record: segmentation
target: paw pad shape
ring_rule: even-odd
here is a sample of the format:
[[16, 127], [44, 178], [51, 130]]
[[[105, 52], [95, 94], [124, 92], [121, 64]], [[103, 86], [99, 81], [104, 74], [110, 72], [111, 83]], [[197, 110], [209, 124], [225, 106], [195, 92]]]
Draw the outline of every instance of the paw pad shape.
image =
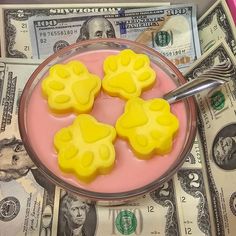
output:
[[62, 114], [71, 112], [78, 113], [85, 113], [91, 110], [93, 105], [95, 96], [97, 95], [100, 90], [101, 86], [101, 79], [97, 76], [88, 72], [87, 68], [79, 61], [71, 61], [66, 64], [57, 64], [51, 67], [48, 75], [42, 82], [42, 90], [44, 95], [48, 100], [48, 104], [53, 112]]
[[118, 55], [113, 55], [109, 56], [105, 59], [103, 68], [105, 75], [102, 81], [102, 86], [105, 91], [112, 96], [118, 96], [122, 98], [127, 100], [131, 98], [140, 96], [143, 90], [148, 88], [155, 83], [156, 76], [155, 72], [150, 66], [150, 61], [147, 55], [141, 54], [137, 54], [130, 49], [126, 49], [121, 51]]
[[172, 147], [173, 138], [177, 131], [179, 127], [179, 123], [177, 117], [170, 112], [170, 106], [168, 102], [160, 98], [152, 99], [144, 101], [143, 99], [139, 98], [134, 98], [129, 100], [126, 104], [124, 113], [119, 117], [116, 123], [116, 130], [118, 135], [122, 138], [127, 139], [132, 148], [137, 155], [138, 158], [142, 159], [146, 159], [150, 158], [154, 154], [162, 155], [167, 153], [171, 151]]
[[93, 117], [87, 114], [81, 114], [74, 120], [73, 124], [58, 131], [54, 137], [54, 145], [58, 153], [58, 160], [59, 166], [62, 171], [69, 173], [73, 173], [81, 180], [85, 182], [89, 182], [93, 180], [97, 175], [102, 174], [106, 174], [113, 168], [115, 160], [115, 152], [113, 142], [116, 137], [116, 132], [115, 128], [111, 126], [106, 124], [100, 123]]

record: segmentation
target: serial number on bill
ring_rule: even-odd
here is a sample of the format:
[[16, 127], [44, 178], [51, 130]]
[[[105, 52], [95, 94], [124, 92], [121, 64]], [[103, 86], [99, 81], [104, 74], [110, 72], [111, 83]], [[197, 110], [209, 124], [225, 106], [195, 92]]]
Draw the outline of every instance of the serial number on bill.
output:
[[75, 29], [75, 30], [70, 29], [72, 30], [59, 30], [55, 31], [41, 32], [39, 34], [40, 37], [57, 36], [69, 35], [78, 34], [78, 30]]

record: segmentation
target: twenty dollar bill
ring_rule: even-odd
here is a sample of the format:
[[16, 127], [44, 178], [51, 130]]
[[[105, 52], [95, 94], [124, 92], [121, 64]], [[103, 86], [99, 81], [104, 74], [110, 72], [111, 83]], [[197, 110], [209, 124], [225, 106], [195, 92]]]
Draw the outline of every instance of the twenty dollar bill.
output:
[[14, 60], [0, 59], [1, 102], [0, 107], [1, 132], [0, 133], [0, 206], [0, 235], [52, 235], [52, 224], [54, 211], [55, 189], [55, 185], [50, 182], [36, 167], [28, 155], [25, 150], [19, 134], [17, 118], [18, 116], [18, 110], [19, 98], [22, 92], [23, 87], [31, 74], [38, 65], [35, 61]]

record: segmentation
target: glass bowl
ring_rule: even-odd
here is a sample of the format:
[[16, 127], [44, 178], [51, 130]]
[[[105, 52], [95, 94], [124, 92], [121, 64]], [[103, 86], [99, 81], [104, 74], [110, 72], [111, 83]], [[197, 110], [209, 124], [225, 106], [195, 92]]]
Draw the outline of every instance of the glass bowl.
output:
[[[135, 157], [127, 142], [118, 138], [114, 144], [116, 152], [116, 161], [114, 169], [108, 174], [98, 176], [92, 183], [86, 184], [81, 182], [73, 175], [63, 173], [58, 166], [56, 153], [53, 146], [53, 136], [58, 129], [70, 124], [76, 116], [75, 114], [60, 115], [56, 115], [49, 111], [46, 100], [40, 94], [41, 82], [48, 73], [50, 67], [58, 63], [62, 64], [75, 59], [81, 60], [88, 68], [91, 73], [97, 73], [102, 80], [103, 73], [102, 64], [104, 58], [111, 53], [116, 54], [125, 49], [130, 49], [139, 54], [141, 53], [147, 55], [151, 62], [151, 66], [157, 71], [157, 82], [153, 87], [142, 93], [141, 98], [146, 99], [160, 97], [169, 90], [186, 82], [180, 71], [166, 58], [156, 51], [145, 46], [132, 41], [121, 39], [98, 39], [84, 41], [71, 45], [61, 50], [47, 58], [33, 73], [25, 86], [20, 100], [19, 111], [19, 128], [21, 137], [24, 145], [29, 155], [35, 164], [44, 175], [52, 182], [70, 192], [76, 194], [80, 197], [89, 201], [95, 201], [101, 203], [122, 203], [141, 196], [160, 187], [163, 183], [167, 181], [174, 175], [184, 162], [186, 157], [191, 150], [195, 138], [196, 130], [196, 106], [193, 98], [189, 98], [170, 106], [174, 113], [179, 111], [179, 116], [180, 126], [182, 131], [175, 138], [173, 148], [170, 155], [156, 156], [148, 160], [141, 160]], [[95, 100], [94, 107], [91, 113], [101, 122], [109, 123], [114, 125], [115, 120], [122, 113], [125, 103], [122, 99], [109, 96], [102, 91]], [[171, 81], [171, 87], [166, 86]]]

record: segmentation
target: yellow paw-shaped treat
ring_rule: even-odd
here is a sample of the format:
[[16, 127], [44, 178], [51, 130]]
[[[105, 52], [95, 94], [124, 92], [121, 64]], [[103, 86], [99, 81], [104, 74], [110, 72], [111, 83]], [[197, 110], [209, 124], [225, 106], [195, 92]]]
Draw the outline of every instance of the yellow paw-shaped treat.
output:
[[58, 153], [58, 160], [59, 166], [62, 171], [75, 174], [79, 179], [85, 182], [89, 182], [93, 180], [97, 175], [102, 174], [107, 174], [113, 167], [115, 160], [115, 152], [113, 142], [116, 137], [116, 132], [115, 128], [109, 125], [101, 123], [95, 120], [95, 118], [87, 114], [81, 114], [74, 120], [73, 124], [58, 131], [54, 137], [54, 145]]
[[123, 138], [127, 139], [132, 148], [136, 154], [138, 158], [143, 159], [147, 159], [153, 156], [153, 154], [163, 155], [171, 151], [172, 147], [173, 138], [177, 131], [179, 127], [179, 123], [177, 118], [170, 111], [170, 106], [166, 100], [158, 98], [145, 101], [140, 98], [134, 98], [129, 100], [126, 104], [124, 113], [119, 117], [116, 123], [116, 130], [118, 135]]
[[102, 82], [102, 86], [105, 91], [112, 96], [118, 96], [122, 98], [127, 99], [140, 96], [143, 90], [148, 88], [155, 83], [156, 76], [155, 72], [150, 66], [150, 60], [146, 55], [142, 54], [135, 54], [131, 49], [126, 49], [122, 51], [117, 55], [112, 55], [106, 58], [104, 62], [104, 68], [105, 76]]
[[48, 100], [49, 106], [53, 112], [58, 113], [68, 113], [70, 112], [81, 113], [90, 111], [93, 105], [95, 96], [97, 95], [100, 90], [101, 86], [101, 79], [97, 76], [88, 72], [87, 68], [79, 61], [72, 61], [66, 64], [57, 64], [51, 67], [48, 75], [42, 82], [42, 88], [43, 94]]

